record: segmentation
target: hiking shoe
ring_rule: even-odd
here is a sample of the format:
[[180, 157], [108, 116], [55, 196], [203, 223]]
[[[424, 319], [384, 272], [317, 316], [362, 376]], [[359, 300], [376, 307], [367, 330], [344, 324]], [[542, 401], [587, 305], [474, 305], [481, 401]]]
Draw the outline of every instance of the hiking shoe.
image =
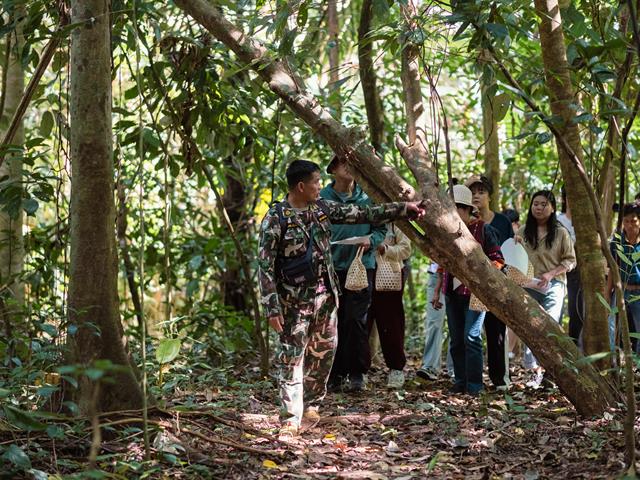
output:
[[339, 375], [334, 377], [329, 378], [327, 385], [327, 391], [333, 393], [339, 393], [343, 391], [346, 379], [343, 376]]
[[363, 374], [351, 374], [350, 377], [350, 391], [354, 393], [358, 393], [364, 391], [366, 387], [365, 379]]
[[437, 372], [430, 368], [420, 368], [416, 373], [417, 377], [427, 381], [435, 381], [439, 378]]
[[299, 430], [298, 426], [294, 423], [290, 421], [285, 421], [281, 426], [278, 433], [278, 437], [282, 438], [287, 437], [291, 438], [297, 436]]
[[479, 397], [483, 391], [483, 390], [481, 387], [480, 389], [474, 390], [467, 390], [467, 394], [472, 397]]
[[304, 410], [303, 417], [303, 419], [308, 420], [312, 422], [318, 422], [321, 418], [319, 414], [318, 407], [309, 407]]
[[387, 387], [391, 389], [399, 389], [403, 387], [405, 380], [405, 376], [402, 370], [393, 370], [393, 369], [389, 371]]
[[464, 384], [455, 384], [449, 388], [448, 392], [451, 394], [465, 393], [466, 392], [466, 388]]

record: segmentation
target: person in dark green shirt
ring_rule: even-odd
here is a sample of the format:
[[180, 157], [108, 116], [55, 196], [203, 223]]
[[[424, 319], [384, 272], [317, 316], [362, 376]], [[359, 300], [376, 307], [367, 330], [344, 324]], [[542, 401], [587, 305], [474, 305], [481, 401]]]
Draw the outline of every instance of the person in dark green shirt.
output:
[[[334, 224], [331, 228], [331, 238], [332, 242], [352, 237], [365, 237], [359, 245], [332, 245], [333, 265], [338, 276], [341, 292], [339, 299], [338, 318], [338, 345], [329, 381], [329, 387], [334, 390], [339, 390], [348, 384], [349, 390], [357, 392], [365, 388], [364, 376], [370, 363], [370, 353], [368, 341], [367, 313], [371, 300], [375, 267], [375, 250], [383, 242], [386, 235], [386, 226], [366, 224], [352, 225], [340, 225]], [[321, 198], [342, 204], [362, 206], [373, 204], [368, 196], [356, 182], [345, 160], [335, 156], [327, 168], [327, 172], [334, 178], [331, 183], [320, 191]], [[351, 291], [344, 288], [349, 267], [356, 255], [359, 246], [364, 249], [362, 261], [367, 271], [369, 287], [360, 291]]]

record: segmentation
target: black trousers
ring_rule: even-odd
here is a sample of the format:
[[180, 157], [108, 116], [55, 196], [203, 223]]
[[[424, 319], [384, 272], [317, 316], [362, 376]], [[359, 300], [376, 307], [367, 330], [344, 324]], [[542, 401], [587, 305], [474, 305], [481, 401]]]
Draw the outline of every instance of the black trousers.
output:
[[350, 374], [365, 374], [370, 364], [370, 352], [368, 340], [367, 315], [371, 300], [371, 296], [374, 282], [374, 269], [367, 269], [367, 273], [369, 284], [368, 288], [360, 291], [351, 291], [344, 288], [347, 271], [337, 271], [342, 293], [339, 298], [338, 319], [338, 343], [334, 361], [330, 376], [331, 379]]
[[578, 268], [575, 269], [567, 273], [567, 298], [569, 322], [569, 335], [577, 345], [583, 327], [584, 309], [585, 311], [584, 305], [583, 292]]
[[505, 385], [508, 379], [508, 373], [506, 357], [506, 325], [491, 312], [487, 312], [485, 317], [484, 324], [487, 343], [487, 355], [489, 376], [492, 383], [496, 387]]
[[405, 314], [403, 304], [404, 279], [406, 278], [406, 272], [403, 268], [402, 279], [402, 289], [398, 291], [372, 291], [371, 305], [368, 312], [368, 328], [369, 336], [375, 322], [377, 327], [380, 344], [386, 365], [389, 369], [398, 370], [403, 370], [406, 364], [406, 358], [404, 349], [405, 331]]

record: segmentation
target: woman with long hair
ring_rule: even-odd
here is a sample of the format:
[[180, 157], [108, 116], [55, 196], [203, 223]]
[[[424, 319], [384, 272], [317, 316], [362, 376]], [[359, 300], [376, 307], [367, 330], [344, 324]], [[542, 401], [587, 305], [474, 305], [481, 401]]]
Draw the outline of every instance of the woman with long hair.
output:
[[[548, 190], [542, 190], [533, 194], [525, 225], [520, 228], [516, 237], [516, 241], [522, 241], [524, 247], [533, 266], [535, 278], [528, 292], [556, 322], [560, 323], [566, 289], [566, 272], [574, 268], [576, 261], [572, 240], [567, 230], [561, 226], [556, 217], [556, 200], [552, 192]], [[534, 371], [533, 379], [527, 385], [538, 388], [543, 380], [542, 370], [528, 346], [524, 353], [523, 366]]]

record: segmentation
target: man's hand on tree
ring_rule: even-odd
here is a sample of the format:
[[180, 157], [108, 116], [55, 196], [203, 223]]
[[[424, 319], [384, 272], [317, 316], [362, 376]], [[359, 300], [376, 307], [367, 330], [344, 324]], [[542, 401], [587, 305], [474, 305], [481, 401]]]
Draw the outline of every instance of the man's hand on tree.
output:
[[277, 333], [281, 333], [283, 330], [284, 320], [281, 314], [278, 315], [270, 316], [268, 320], [270, 325]]
[[422, 201], [418, 202], [406, 202], [406, 207], [407, 217], [411, 220], [416, 220], [420, 219], [424, 217], [426, 212], [424, 205]]

